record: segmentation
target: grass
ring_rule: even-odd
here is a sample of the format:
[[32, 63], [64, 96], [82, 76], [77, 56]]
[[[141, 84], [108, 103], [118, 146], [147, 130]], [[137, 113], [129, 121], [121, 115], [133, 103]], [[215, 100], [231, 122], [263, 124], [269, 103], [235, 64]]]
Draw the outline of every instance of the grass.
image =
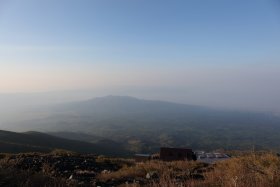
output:
[[[96, 157], [96, 164], [107, 166], [108, 164], [113, 166], [118, 169], [106, 170], [100, 171], [95, 178], [96, 183], [101, 185], [124, 186], [137, 186], [160, 187], [175, 187], [179, 186], [186, 187], [202, 187], [206, 186], [213, 187], [280, 187], [280, 158], [276, 154], [263, 152], [257, 153], [235, 154], [236, 156], [230, 159], [218, 162], [213, 165], [206, 164], [196, 161], [181, 161], [165, 162], [157, 160], [153, 160], [142, 163], [136, 163], [132, 160], [119, 158], [110, 158], [102, 156]], [[77, 184], [72, 183], [66, 178], [53, 177], [50, 173], [54, 170], [53, 165], [48, 165], [47, 163], [43, 163], [41, 171], [23, 170], [13, 167], [20, 161], [21, 157], [17, 157], [17, 159], [10, 159], [16, 155], [6, 154], [0, 154], [0, 186], [6, 184], [10, 186], [77, 186]], [[31, 154], [39, 154], [37, 153], [28, 153]], [[58, 151], [59, 155], [62, 152]]]
[[[260, 154], [253, 153], [219, 162], [212, 166], [198, 162], [192, 162], [176, 161], [172, 162], [152, 161], [141, 163], [137, 163], [132, 166], [125, 166], [116, 172], [106, 173], [100, 173], [97, 177], [100, 181], [107, 182], [112, 180], [117, 181], [131, 178], [135, 179], [139, 179], [147, 185], [145, 186], [158, 187], [171, 187], [175, 186], [198, 187], [202, 186], [229, 187], [276, 187], [280, 186], [280, 158], [274, 154], [270, 153], [262, 153]], [[155, 178], [146, 179], [147, 173], [157, 173]]]
[[269, 153], [267, 154], [252, 154], [245, 156], [234, 158], [233, 159], [216, 164], [215, 168], [213, 171], [206, 174], [206, 181], [213, 186], [244, 187], [259, 187], [268, 186], [266, 187], [273, 186], [280, 186], [280, 158], [273, 154]]

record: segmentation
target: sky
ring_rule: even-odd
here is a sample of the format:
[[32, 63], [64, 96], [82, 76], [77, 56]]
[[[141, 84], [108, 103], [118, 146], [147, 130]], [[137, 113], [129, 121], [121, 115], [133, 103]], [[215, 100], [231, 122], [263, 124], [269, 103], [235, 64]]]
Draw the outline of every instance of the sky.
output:
[[115, 94], [128, 95], [152, 99], [159, 99], [192, 104], [266, 110], [280, 112], [280, 1], [275, 0], [168, 0], [26, 0], [0, 0], [0, 93], [21, 93], [75, 91], [90, 91], [106, 95]]

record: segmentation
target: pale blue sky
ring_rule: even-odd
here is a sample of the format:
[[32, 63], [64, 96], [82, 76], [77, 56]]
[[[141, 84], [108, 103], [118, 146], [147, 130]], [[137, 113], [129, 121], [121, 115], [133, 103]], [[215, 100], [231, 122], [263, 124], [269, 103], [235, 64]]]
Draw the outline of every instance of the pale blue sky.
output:
[[[3, 54], [7, 58], [29, 60], [31, 55], [36, 59], [48, 59], [67, 64], [69, 60], [93, 63], [100, 61], [123, 63], [143, 63], [147, 60], [154, 60], [158, 66], [164, 63], [170, 63], [174, 66], [192, 62], [209, 63], [217, 62], [226, 63], [241, 63], [255, 61], [268, 57], [279, 61], [278, 55], [280, 51], [280, 2], [276, 0], [245, 0], [233, 1], [217, 0], [209, 1], [195, 0], [191, 1], [179, 0], [160, 1], [156, 0], [84, 0], [80, 1], [72, 0], [28, 0], [24, 1], [18, 0], [1, 0], [0, 7], [0, 38], [1, 50], [7, 53], [3, 48], [9, 47], [14, 54]], [[17, 49], [15, 54], [13, 47]]]
[[[279, 82], [280, 64], [280, 2], [276, 0], [80, 0], [0, 0], [0, 92], [28, 92], [76, 89], [120, 88], [124, 89], [133, 87], [140, 94], [139, 88], [143, 92], [153, 90], [152, 96], [172, 100], [199, 102], [199, 104], [214, 104], [207, 100], [207, 96], [217, 96], [217, 100], [224, 97], [223, 102], [227, 101], [228, 96], [233, 97], [231, 103], [238, 99], [242, 101], [252, 97], [251, 104], [263, 97], [271, 97], [280, 91], [276, 87]], [[180, 93], [176, 95], [176, 88]], [[274, 99], [270, 101], [266, 103], [273, 103]]]

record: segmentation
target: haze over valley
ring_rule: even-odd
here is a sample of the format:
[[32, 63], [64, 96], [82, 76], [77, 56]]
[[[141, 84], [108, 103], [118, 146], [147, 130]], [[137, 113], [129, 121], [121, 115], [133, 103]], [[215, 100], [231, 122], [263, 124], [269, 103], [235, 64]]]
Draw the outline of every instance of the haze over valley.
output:
[[37, 131], [64, 138], [77, 140], [94, 143], [101, 141], [109, 141], [114, 142], [125, 149], [123, 153], [125, 156], [125, 150], [131, 153], [156, 151], [160, 146], [183, 147], [191, 147], [198, 150], [213, 150], [217, 149], [234, 150], [246, 150], [250, 149], [267, 150], [279, 150], [279, 127], [280, 117], [272, 113], [267, 113], [261, 112], [223, 109], [192, 105], [181, 104], [162, 101], [137, 99], [133, 97], [123, 96], [106, 96], [80, 101], [76, 101], [47, 105], [39, 105], [23, 109], [12, 114], [3, 122], [10, 126], [5, 130], [24, 131]]
[[233, 1], [213, 0], [82, 0], [0, 0], [0, 187], [16, 186], [109, 187], [109, 186], [186, 187], [214, 186], [219, 187], [273, 187], [280, 186], [280, 23], [280, 0], [237, 0]]

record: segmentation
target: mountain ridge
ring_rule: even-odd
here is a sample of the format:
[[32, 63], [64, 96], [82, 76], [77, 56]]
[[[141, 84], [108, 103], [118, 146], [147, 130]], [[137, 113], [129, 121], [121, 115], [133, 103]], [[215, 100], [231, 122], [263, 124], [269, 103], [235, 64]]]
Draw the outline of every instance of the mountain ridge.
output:
[[[173, 103], [169, 102], [148, 100], [144, 100], [126, 96], [109, 96], [57, 105], [44, 109], [44, 116], [19, 122], [21, 126], [25, 126], [32, 130], [51, 133], [62, 132], [57, 136], [66, 137], [72, 133], [73, 138], [84, 141], [95, 142], [101, 138], [114, 141], [124, 146], [126, 150], [134, 152], [153, 152], [158, 151], [159, 146], [169, 146], [190, 147], [196, 149], [204, 149], [208, 150], [219, 149], [250, 149], [254, 146], [260, 149], [279, 149], [280, 145], [280, 125], [280, 118], [269, 114], [256, 112], [224, 110], [207, 107]], [[81, 137], [79, 133], [90, 135], [86, 137]], [[36, 116], [37, 111], [33, 111], [31, 115]]]

